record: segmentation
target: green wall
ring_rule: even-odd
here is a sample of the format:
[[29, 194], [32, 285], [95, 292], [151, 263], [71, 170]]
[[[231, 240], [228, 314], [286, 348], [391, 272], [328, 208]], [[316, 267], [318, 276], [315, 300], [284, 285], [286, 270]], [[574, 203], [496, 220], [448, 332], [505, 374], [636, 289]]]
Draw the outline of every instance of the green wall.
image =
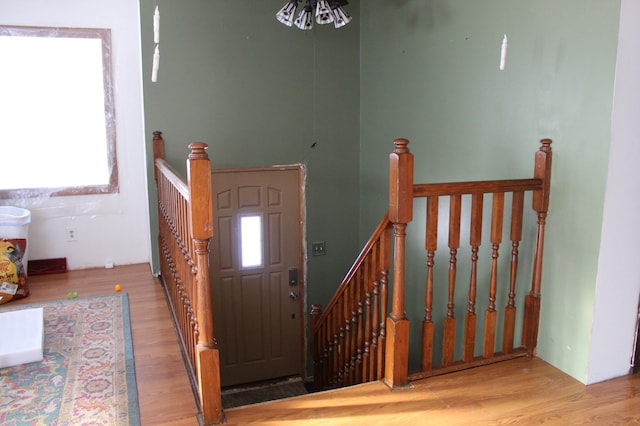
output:
[[[416, 157], [415, 182], [429, 182], [531, 176], [534, 152], [541, 138], [552, 137], [554, 156], [550, 213], [548, 219], [542, 294], [542, 316], [538, 355], [581, 381], [586, 379], [608, 155], [620, 1], [584, 0], [369, 0], [361, 6], [361, 60], [360, 239], [366, 239], [386, 208], [388, 157], [394, 138], [410, 138], [410, 148]], [[423, 300], [423, 255], [410, 258], [408, 301]], [[408, 252], [422, 250], [424, 232], [409, 227]], [[509, 38], [505, 71], [499, 71], [500, 47], [504, 33]], [[406, 306], [410, 319], [417, 323], [422, 315], [419, 301]], [[466, 306], [463, 296], [456, 304], [460, 326]], [[418, 344], [413, 338], [411, 362], [415, 365]]]
[[[542, 318], [538, 355], [580, 380], [586, 379], [608, 153], [620, 0], [385, 0], [351, 1], [348, 8], [355, 21], [339, 30], [323, 26], [307, 33], [278, 24], [273, 15], [285, 2], [281, 0], [253, 2], [189, 0], [180, 2], [141, 0], [145, 97], [145, 123], [147, 131], [162, 130], [167, 142], [167, 156], [173, 164], [184, 164], [188, 143], [198, 140], [208, 143], [214, 168], [303, 163], [307, 165], [307, 242], [326, 240], [327, 256], [308, 258], [308, 303], [326, 303], [359, 249], [387, 209], [388, 156], [394, 138], [407, 137], [416, 159], [416, 181], [487, 179], [531, 175], [539, 138], [553, 138], [554, 156], [552, 190], [543, 276]], [[421, 230], [413, 227], [409, 235], [409, 248], [413, 253], [408, 278], [414, 283], [409, 291], [408, 313], [412, 320], [421, 319], [422, 282]], [[161, 11], [161, 56], [158, 83], [150, 83], [152, 7], [157, 3]], [[506, 70], [498, 71], [502, 35], [509, 36]], [[151, 211], [156, 214], [151, 171]], [[418, 353], [413, 339], [413, 362]], [[152, 217], [152, 229], [156, 228], [158, 218]], [[150, 157], [150, 135], [146, 150]]]
[[[167, 159], [184, 173], [189, 142], [200, 141], [207, 143], [213, 168], [265, 166], [302, 163], [306, 165], [306, 234], [307, 242], [326, 241], [327, 255], [308, 258], [308, 302], [326, 304], [339, 284], [350, 263], [357, 254], [359, 167], [359, 35], [358, 2], [353, 0], [348, 8], [355, 21], [340, 30], [326, 25], [306, 32], [277, 23], [274, 15], [284, 4], [284, 0], [243, 1], [211, 0], [141, 0], [145, 118], [151, 199], [153, 242], [157, 240], [157, 219], [151, 157], [151, 131], [164, 131]], [[152, 13], [156, 3], [160, 10], [160, 64], [157, 83], [150, 80], [153, 47], [152, 32]]]

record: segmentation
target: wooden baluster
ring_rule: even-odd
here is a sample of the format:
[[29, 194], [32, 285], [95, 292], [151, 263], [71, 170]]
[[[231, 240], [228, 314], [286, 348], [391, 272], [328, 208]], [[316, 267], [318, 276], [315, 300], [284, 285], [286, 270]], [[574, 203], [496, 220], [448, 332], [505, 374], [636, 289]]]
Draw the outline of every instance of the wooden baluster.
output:
[[341, 345], [343, 350], [342, 355], [341, 362], [342, 380], [340, 385], [344, 386], [348, 385], [348, 380], [350, 357], [350, 335], [351, 331], [350, 310], [350, 298], [349, 293], [352, 287], [350, 282], [345, 293], [342, 305], [343, 319], [342, 318], [343, 326], [342, 342]]
[[363, 342], [364, 339], [362, 326], [363, 314], [363, 291], [368, 275], [366, 274], [367, 270], [366, 264], [368, 264], [371, 260], [367, 260], [365, 267], [358, 282], [358, 285], [355, 290], [356, 291], [356, 295], [353, 325], [353, 343], [354, 349], [352, 357], [352, 366], [353, 370], [352, 375], [354, 384], [360, 383], [361, 377], [360, 373], [361, 369]]
[[375, 271], [377, 267], [377, 261], [376, 257], [378, 241], [372, 246], [367, 265], [363, 286], [360, 291], [359, 321], [361, 337], [358, 338], [358, 344], [361, 360], [357, 372], [357, 377], [360, 377], [359, 382], [367, 382], [367, 375], [369, 356], [370, 334], [370, 297], [372, 288], [372, 284], [375, 279]]
[[318, 325], [318, 321], [322, 313], [322, 305], [313, 303], [310, 314], [310, 327], [312, 331], [311, 342], [310, 341], [312, 355], [314, 364], [314, 389], [318, 390], [322, 389], [324, 385], [322, 381], [321, 367], [322, 361], [320, 353], [321, 349], [324, 345], [321, 339], [322, 337], [321, 331], [317, 329]]
[[326, 319], [319, 327], [317, 331], [318, 333], [317, 339], [319, 343], [317, 348], [318, 354], [319, 359], [317, 365], [314, 365], [314, 390], [318, 391], [324, 389], [326, 385], [325, 377], [326, 363], [326, 359], [327, 347], [328, 343], [326, 339], [326, 330], [328, 323]]
[[344, 300], [342, 305], [343, 309], [343, 320], [342, 318], [344, 333], [342, 339], [342, 346], [343, 350], [342, 357], [342, 381], [340, 386], [349, 386], [349, 365], [351, 358], [351, 300], [350, 293], [352, 289], [352, 283], [349, 283], [349, 285], [344, 293]]
[[376, 379], [380, 380], [384, 378], [386, 373], [385, 372], [386, 360], [385, 362], [386, 352], [386, 321], [388, 301], [388, 268], [381, 272], [383, 273], [380, 282], [380, 303], [379, 307], [380, 311], [380, 329], [378, 343], [377, 368], [377, 374]]
[[377, 339], [376, 332], [377, 328], [375, 313], [375, 307], [374, 292], [377, 285], [379, 268], [381, 267], [380, 254], [380, 246], [381, 242], [379, 238], [372, 250], [372, 256], [375, 260], [372, 269], [371, 281], [366, 294], [366, 312], [365, 339], [365, 344], [363, 364], [363, 381], [367, 382], [374, 380], [374, 374], [375, 353], [374, 355], [375, 348], [374, 344]]
[[[325, 360], [324, 355], [326, 346], [325, 335], [325, 330], [327, 323], [326, 321], [321, 324], [318, 323], [317, 319], [313, 320], [315, 315], [313, 312], [315, 305], [313, 305], [311, 313], [311, 322], [316, 321], [316, 334], [315, 338], [312, 338], [312, 345], [315, 340], [315, 349], [317, 360], [314, 358], [314, 379], [313, 386], [314, 390], [320, 390], [324, 388], [324, 364]], [[318, 317], [322, 314], [320, 313]]]
[[470, 230], [471, 262], [471, 274], [470, 279], [468, 308], [465, 323], [465, 329], [463, 355], [464, 362], [473, 362], [475, 355], [475, 343], [477, 318], [475, 310], [477, 283], [477, 271], [478, 251], [481, 244], [483, 208], [483, 194], [472, 194], [471, 219]]
[[456, 322], [454, 311], [454, 302], [456, 275], [457, 250], [460, 245], [460, 228], [461, 206], [461, 195], [451, 195], [450, 200], [449, 229], [449, 234], [448, 245], [450, 250], [450, 254], [448, 274], [448, 296], [447, 313], [444, 322], [443, 345], [443, 366], [448, 366], [453, 364], [454, 358]]
[[364, 352], [364, 342], [365, 338], [364, 333], [365, 333], [364, 326], [364, 301], [358, 301], [358, 311], [357, 324], [358, 328], [357, 335], [357, 351], [355, 365], [354, 379], [354, 383], [363, 383], [363, 373], [362, 369]]
[[342, 307], [343, 301], [339, 300], [335, 306], [335, 319], [336, 323], [335, 346], [334, 361], [333, 374], [334, 380], [331, 387], [340, 387], [343, 375], [342, 373], [344, 350], [343, 338], [344, 334], [344, 323]]
[[551, 168], [552, 154], [551, 145], [552, 141], [549, 139], [544, 139], [540, 141], [542, 146], [535, 154], [534, 178], [542, 179], [542, 189], [533, 192], [532, 206], [533, 210], [537, 212], [537, 234], [531, 290], [525, 299], [525, 309], [523, 331], [523, 345], [527, 350], [527, 355], [531, 357], [535, 354], [539, 323], [541, 294], [540, 294], [542, 274], [542, 266], [544, 243], [544, 231], [549, 204], [549, 197], [551, 174]]
[[348, 368], [350, 356], [349, 338], [351, 329], [349, 302], [350, 301], [349, 292], [351, 288], [351, 282], [345, 292], [345, 297], [342, 304], [343, 310], [342, 309], [343, 315], [342, 321], [343, 325], [342, 343], [341, 341], [342, 352], [341, 365], [342, 378], [340, 386], [346, 386], [348, 383], [348, 374], [349, 368]]
[[333, 344], [331, 324], [332, 324], [330, 315], [325, 310], [324, 317], [325, 319], [322, 325], [322, 331], [321, 340], [324, 346], [320, 349], [322, 358], [321, 369], [322, 376], [321, 376], [320, 380], [322, 384], [319, 390], [326, 389], [329, 385], [329, 377], [328, 375], [331, 369], [332, 342]]
[[189, 342], [189, 354], [191, 358], [192, 365], [196, 366], [198, 368], [202, 368], [197, 359], [196, 347], [199, 340], [200, 332], [200, 327], [195, 313], [191, 304], [191, 300], [187, 298], [186, 305], [186, 309], [189, 328], [188, 338]]
[[391, 263], [392, 241], [392, 227], [386, 227], [383, 236], [383, 240], [381, 256], [383, 268], [380, 272], [380, 303], [376, 306], [379, 311], [379, 316], [380, 320], [379, 327], [378, 340], [377, 367], [376, 380], [382, 380], [385, 375], [385, 367], [386, 363], [385, 359], [386, 341], [386, 322], [388, 302], [388, 276]]
[[325, 313], [326, 321], [326, 328], [325, 332], [326, 346], [324, 352], [324, 357], [325, 361], [323, 368], [324, 375], [322, 380], [324, 384], [322, 389], [328, 389], [331, 385], [331, 375], [333, 370], [334, 348], [334, 333], [333, 310], [329, 309], [328, 313]]
[[325, 314], [325, 324], [323, 324], [323, 334], [324, 348], [322, 354], [323, 358], [322, 369], [322, 385], [321, 389], [327, 389], [330, 385], [330, 377], [332, 364], [333, 350], [333, 341], [332, 316]]
[[[327, 330], [328, 322], [326, 321], [320, 325], [318, 331], [318, 336], [317, 338], [320, 343], [318, 346], [318, 355], [319, 359], [317, 369], [313, 373], [313, 389], [318, 391], [324, 389], [327, 385], [326, 376], [328, 347], [330, 343], [327, 338]], [[315, 377], [317, 373], [318, 377]]]
[[487, 358], [492, 357], [495, 351], [496, 319], [495, 300], [496, 300], [499, 247], [502, 241], [504, 206], [504, 193], [493, 193], [491, 234], [492, 250], [492, 259], [489, 294], [489, 304], [485, 316], [485, 322], [483, 348], [483, 357]]
[[365, 298], [364, 309], [365, 307], [364, 343], [363, 356], [361, 373], [363, 382], [367, 382], [372, 380], [370, 372], [371, 362], [371, 353], [372, 331], [372, 309], [371, 302], [373, 293], [367, 292]]
[[350, 327], [350, 332], [348, 336], [348, 344], [349, 350], [347, 354], [346, 369], [347, 367], [347, 384], [352, 386], [354, 378], [355, 360], [357, 350], [356, 346], [357, 330], [356, 318], [357, 316], [357, 290], [362, 273], [359, 270], [350, 286], [349, 296], [349, 316], [348, 320]]
[[345, 347], [344, 342], [345, 329], [346, 315], [344, 310], [345, 308], [345, 304], [344, 300], [340, 300], [337, 305], [338, 305], [338, 310], [340, 322], [340, 331], [338, 335], [338, 358], [337, 362], [336, 371], [338, 375], [338, 380], [335, 385], [336, 387], [343, 386], [344, 372]]
[[393, 225], [395, 240], [394, 268], [392, 304], [392, 310], [387, 320], [387, 337], [385, 359], [385, 383], [392, 388], [406, 386], [408, 382], [409, 334], [409, 322], [406, 316], [405, 309], [405, 243], [407, 223], [412, 220], [413, 204], [413, 156], [409, 151], [407, 146], [409, 141], [405, 139], [398, 139], [394, 141], [395, 149], [390, 155], [389, 202], [389, 218]]
[[330, 340], [327, 368], [327, 376], [325, 380], [325, 387], [334, 387], [335, 383], [336, 366], [338, 357], [338, 350], [337, 346], [338, 342], [338, 331], [339, 327], [337, 324], [336, 309], [334, 305], [328, 318], [329, 324], [328, 333], [328, 337]]
[[328, 341], [327, 356], [327, 362], [325, 366], [325, 389], [333, 387], [332, 383], [334, 371], [334, 361], [337, 355], [336, 345], [335, 320], [332, 308], [332, 314], [327, 317], [327, 337]]
[[377, 363], [379, 358], [378, 353], [378, 349], [381, 317], [380, 316], [380, 282], [379, 280], [374, 283], [372, 306], [372, 329], [371, 346], [370, 350], [371, 354], [371, 358], [370, 363], [371, 363], [369, 377], [373, 380], [378, 380], [382, 377], [378, 373]]
[[359, 271], [353, 284], [351, 307], [351, 326], [350, 345], [351, 349], [350, 353], [349, 370], [349, 383], [350, 385], [355, 383], [355, 370], [357, 354], [357, 345], [358, 323], [357, 319], [358, 313], [357, 314], [359, 300], [358, 295], [358, 291], [362, 277], [362, 271]]
[[345, 373], [344, 369], [346, 348], [345, 341], [346, 325], [347, 327], [346, 319], [346, 315], [344, 310], [346, 303], [344, 299], [339, 303], [340, 309], [340, 328], [338, 348], [339, 359], [338, 362], [338, 381], [336, 387], [344, 386], [345, 377]]
[[372, 319], [371, 305], [373, 285], [376, 279], [376, 272], [379, 267], [378, 257], [379, 247], [379, 239], [372, 248], [370, 269], [367, 276], [366, 285], [363, 291], [364, 293], [363, 308], [364, 313], [363, 318], [363, 341], [362, 345], [363, 357], [361, 369], [362, 379], [363, 382], [370, 381], [369, 377], [371, 341]]
[[515, 293], [518, 266], [519, 244], [522, 238], [524, 194], [523, 190], [512, 193], [512, 204], [511, 225], [510, 238], [512, 243], [512, 247], [510, 267], [510, 284], [507, 304], [505, 308], [505, 314], [503, 340], [503, 353], [512, 353], [514, 345], [515, 325], [516, 316]]
[[357, 336], [358, 332], [357, 313], [359, 299], [358, 294], [358, 290], [363, 277], [362, 270], [359, 270], [352, 284], [350, 307], [351, 311], [350, 323], [351, 321], [351, 332], [349, 338], [349, 357], [347, 361], [348, 367], [348, 379], [347, 383], [351, 385], [355, 383], [355, 373], [357, 353]]
[[439, 197], [427, 197], [425, 249], [427, 253], [427, 271], [425, 295], [425, 314], [422, 327], [422, 345], [421, 372], [431, 371], [433, 364], [434, 332], [434, 324], [432, 316], [433, 300], [434, 270], [434, 258], [437, 247], [437, 243], [439, 204]]
[[365, 345], [365, 312], [366, 294], [368, 283], [370, 279], [370, 270], [372, 259], [368, 259], [362, 279], [361, 284], [358, 289], [358, 297], [357, 318], [356, 322], [357, 326], [356, 345], [357, 348], [354, 377], [355, 383], [362, 383], [363, 374], [362, 373], [362, 369]]
[[333, 339], [331, 358], [330, 363], [331, 363], [330, 368], [329, 380], [328, 383], [329, 387], [336, 387], [337, 383], [338, 365], [340, 353], [339, 342], [339, 331], [340, 327], [338, 311], [338, 304], [333, 306], [331, 318], [332, 324], [331, 332]]
[[326, 323], [323, 328], [323, 340], [325, 343], [325, 347], [323, 351], [322, 378], [323, 385], [321, 389], [325, 389], [330, 386], [330, 379], [333, 355], [333, 320], [332, 322], [333, 317], [330, 315], [326, 317]]

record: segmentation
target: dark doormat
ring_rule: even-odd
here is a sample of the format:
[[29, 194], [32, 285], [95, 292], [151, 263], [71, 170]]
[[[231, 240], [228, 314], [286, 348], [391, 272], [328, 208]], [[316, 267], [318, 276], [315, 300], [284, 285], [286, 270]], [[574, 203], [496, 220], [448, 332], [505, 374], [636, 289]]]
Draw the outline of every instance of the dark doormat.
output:
[[222, 389], [222, 404], [225, 409], [264, 402], [292, 397], [306, 394], [310, 392], [311, 386], [302, 381], [301, 377], [292, 377], [274, 381], [253, 383], [244, 385], [233, 386]]

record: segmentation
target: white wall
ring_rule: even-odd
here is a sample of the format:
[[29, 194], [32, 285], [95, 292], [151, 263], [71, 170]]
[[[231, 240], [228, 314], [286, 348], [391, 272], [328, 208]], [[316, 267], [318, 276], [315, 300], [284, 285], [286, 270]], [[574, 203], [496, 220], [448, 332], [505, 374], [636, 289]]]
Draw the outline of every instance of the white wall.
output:
[[[32, 213], [32, 223], [29, 228], [28, 251], [30, 260], [60, 257], [67, 257], [68, 269], [79, 269], [106, 265], [107, 260], [117, 265], [150, 262], [150, 238], [147, 196], [142, 89], [139, 2], [135, 0], [0, 0], [0, 24], [28, 26], [110, 28], [112, 39], [112, 62], [116, 119], [117, 154], [120, 190], [119, 194], [8, 200], [0, 200], [0, 205], [14, 205], [29, 209]], [[66, 241], [66, 229], [70, 224], [77, 229], [77, 242]], [[46, 63], [42, 70], [46, 73]]]
[[640, 108], [640, 52], [637, 44], [640, 39], [640, 3], [636, 0], [622, 0], [618, 50], [612, 119], [610, 154], [595, 299], [594, 317], [587, 383], [593, 383], [628, 374], [633, 345], [638, 299], [640, 292], [640, 174], [640, 122], [638, 115]]

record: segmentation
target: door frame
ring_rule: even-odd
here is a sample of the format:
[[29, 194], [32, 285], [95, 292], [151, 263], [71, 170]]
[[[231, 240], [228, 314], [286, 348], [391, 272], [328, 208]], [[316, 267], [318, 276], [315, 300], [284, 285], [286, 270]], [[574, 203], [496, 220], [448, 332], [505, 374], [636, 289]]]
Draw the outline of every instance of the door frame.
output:
[[[298, 196], [299, 202], [298, 209], [298, 230], [299, 240], [297, 244], [299, 248], [298, 252], [299, 254], [297, 262], [299, 272], [298, 281], [298, 286], [302, 300], [299, 307], [299, 315], [301, 316], [300, 327], [301, 356], [299, 368], [300, 375], [304, 381], [308, 381], [307, 367], [308, 357], [307, 353], [308, 341], [306, 330], [309, 324], [309, 320], [307, 312], [307, 267], [306, 228], [306, 166], [302, 163], [290, 165], [278, 165], [262, 167], [211, 169], [212, 175], [216, 173], [249, 172], [298, 170]], [[215, 334], [215, 322], [214, 324], [214, 336]], [[216, 230], [214, 227], [214, 235]]]
[[636, 314], [636, 321], [634, 341], [633, 350], [631, 360], [631, 374], [638, 374], [640, 371], [640, 296], [639, 299], [638, 306]]

